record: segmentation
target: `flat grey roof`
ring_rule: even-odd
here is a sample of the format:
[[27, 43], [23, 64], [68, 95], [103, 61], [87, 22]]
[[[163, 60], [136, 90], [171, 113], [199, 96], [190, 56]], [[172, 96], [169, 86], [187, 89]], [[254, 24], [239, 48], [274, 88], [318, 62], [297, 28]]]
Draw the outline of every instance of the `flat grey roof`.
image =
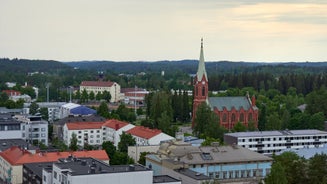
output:
[[187, 176], [193, 179], [198, 180], [210, 180], [210, 177], [207, 176], [201, 173], [198, 173], [191, 170], [189, 169], [182, 168], [178, 169], [175, 169], [174, 171], [186, 176]]
[[34, 150], [38, 148], [28, 143], [22, 139], [0, 139], [0, 151], [3, 151], [13, 146], [19, 146], [25, 148], [29, 150]]
[[33, 174], [37, 175], [40, 178], [42, 178], [42, 170], [45, 169], [52, 169], [52, 166], [53, 162], [42, 162], [40, 163], [33, 163], [23, 164], [23, 166], [29, 169], [33, 172]]
[[157, 176], [153, 176], [153, 183], [163, 183], [168, 182], [166, 183], [171, 182], [177, 182], [181, 180], [179, 180], [167, 175], [159, 175]]
[[312, 135], [323, 134], [327, 134], [327, 132], [313, 129], [309, 129], [307, 130], [289, 130], [271, 131], [264, 131], [246, 132], [227, 133], [225, 135], [231, 136], [234, 137], [262, 137], [277, 136], [296, 135]]
[[[139, 165], [123, 165], [111, 166], [101, 161], [91, 158], [84, 158], [80, 159], [74, 159], [76, 160], [65, 162], [55, 163], [53, 164], [62, 169], [69, 169], [70, 171], [68, 173], [74, 176], [77, 175], [100, 174], [113, 173], [130, 172], [145, 171], [150, 171], [150, 170], [143, 166]], [[93, 174], [92, 172], [93, 169]]]

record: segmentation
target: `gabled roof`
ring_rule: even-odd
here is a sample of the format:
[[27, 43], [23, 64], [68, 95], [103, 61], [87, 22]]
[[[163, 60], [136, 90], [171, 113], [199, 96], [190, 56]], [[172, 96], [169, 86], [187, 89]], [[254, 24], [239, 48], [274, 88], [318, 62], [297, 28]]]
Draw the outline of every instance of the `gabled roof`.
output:
[[56, 125], [63, 125], [67, 123], [82, 122], [104, 122], [106, 119], [105, 118], [95, 114], [87, 116], [69, 116], [59, 120], [53, 123]]
[[114, 83], [115, 82], [107, 81], [82, 81], [80, 86], [91, 86], [106, 87], [111, 87]]
[[96, 114], [96, 110], [89, 108], [85, 106], [77, 106], [79, 107], [72, 108], [70, 111], [71, 114], [80, 115], [87, 115]]
[[141, 126], [137, 126], [125, 132], [135, 136], [147, 139], [149, 139], [161, 133], [163, 131], [156, 129], [151, 129], [147, 127]]
[[101, 129], [103, 124], [103, 122], [76, 122], [72, 123], [66, 123], [66, 125], [69, 131], [70, 130], [76, 130], [93, 129]]
[[21, 165], [27, 163], [49, 162], [54, 162], [58, 161], [58, 159], [62, 158], [66, 158], [71, 155], [78, 158], [86, 157], [90, 157], [95, 158], [101, 160], [109, 160], [108, 156], [104, 150], [80, 151], [70, 152], [57, 152], [37, 153], [33, 154], [27, 151], [28, 150], [23, 150], [16, 146], [14, 146], [2, 152], [0, 152], [0, 156], [12, 165]]
[[12, 90], [3, 90], [2, 92], [6, 93], [8, 96], [20, 96], [21, 94], [21, 92], [20, 91]]
[[245, 97], [240, 96], [242, 97], [209, 97], [209, 103], [212, 109], [216, 107], [219, 110], [223, 110], [225, 107], [229, 112], [233, 107], [237, 110], [239, 110], [242, 108], [245, 110], [249, 110], [252, 106], [250, 102], [247, 97], [243, 96]]
[[102, 125], [116, 130], [122, 129], [121, 128], [128, 125], [129, 123], [121, 121], [114, 119], [109, 119], [111, 120], [108, 120]]

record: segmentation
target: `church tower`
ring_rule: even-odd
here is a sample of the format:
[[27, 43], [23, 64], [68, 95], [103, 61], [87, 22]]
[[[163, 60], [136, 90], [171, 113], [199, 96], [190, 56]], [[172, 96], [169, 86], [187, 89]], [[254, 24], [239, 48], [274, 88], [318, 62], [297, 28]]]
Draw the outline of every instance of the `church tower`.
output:
[[194, 86], [193, 95], [194, 97], [193, 102], [192, 121], [192, 127], [194, 127], [194, 122], [196, 114], [197, 109], [200, 104], [204, 102], [208, 103], [208, 79], [205, 67], [204, 55], [203, 50], [203, 39], [201, 39], [201, 43], [200, 56], [198, 65], [198, 69], [194, 80]]

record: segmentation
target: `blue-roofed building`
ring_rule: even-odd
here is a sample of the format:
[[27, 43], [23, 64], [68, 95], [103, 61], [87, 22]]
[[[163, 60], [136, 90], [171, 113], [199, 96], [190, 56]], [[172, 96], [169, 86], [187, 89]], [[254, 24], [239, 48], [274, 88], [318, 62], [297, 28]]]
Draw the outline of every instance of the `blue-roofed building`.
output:
[[89, 108], [85, 106], [79, 106], [77, 107], [76, 107], [70, 110], [70, 113], [73, 115], [80, 115], [84, 116], [87, 115], [91, 115], [96, 114], [96, 110]]

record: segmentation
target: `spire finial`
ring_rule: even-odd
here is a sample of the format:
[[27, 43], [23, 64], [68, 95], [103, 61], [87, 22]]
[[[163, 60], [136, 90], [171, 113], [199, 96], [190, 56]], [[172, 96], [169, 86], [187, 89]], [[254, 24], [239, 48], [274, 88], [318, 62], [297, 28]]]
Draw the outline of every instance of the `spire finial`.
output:
[[201, 48], [203, 48], [203, 38], [201, 38]]

